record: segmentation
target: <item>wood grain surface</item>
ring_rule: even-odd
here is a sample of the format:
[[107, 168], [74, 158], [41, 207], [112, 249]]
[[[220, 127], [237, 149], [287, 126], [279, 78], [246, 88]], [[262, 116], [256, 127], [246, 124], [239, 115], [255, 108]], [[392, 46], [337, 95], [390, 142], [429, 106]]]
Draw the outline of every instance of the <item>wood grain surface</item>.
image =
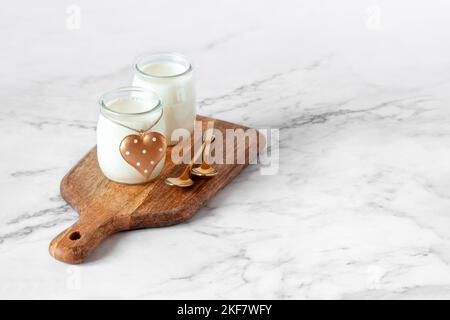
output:
[[[69, 228], [61, 233], [50, 243], [49, 250], [51, 255], [61, 261], [68, 263], [82, 263], [96, 247], [104, 240], [113, 234], [118, 232], [149, 227], [164, 227], [184, 222], [190, 218], [247, 166], [252, 157], [251, 148], [259, 151], [265, 144], [264, 136], [258, 134], [258, 141], [235, 139], [234, 146], [234, 158], [240, 146], [246, 152], [245, 163], [241, 164], [217, 164], [213, 166], [218, 169], [218, 175], [211, 178], [195, 178], [195, 184], [188, 188], [179, 188], [164, 184], [164, 178], [178, 176], [184, 170], [185, 164], [174, 165], [170, 159], [170, 153], [173, 148], [168, 148], [165, 166], [160, 175], [152, 182], [140, 185], [126, 185], [113, 182], [104, 177], [98, 166], [96, 148], [92, 149], [63, 179], [61, 183], [61, 193], [63, 197], [80, 215], [79, 220]], [[201, 116], [197, 116], [197, 120], [201, 121], [204, 130], [208, 121], [215, 121], [215, 128], [222, 132], [225, 138], [225, 129], [248, 129], [247, 127]]]

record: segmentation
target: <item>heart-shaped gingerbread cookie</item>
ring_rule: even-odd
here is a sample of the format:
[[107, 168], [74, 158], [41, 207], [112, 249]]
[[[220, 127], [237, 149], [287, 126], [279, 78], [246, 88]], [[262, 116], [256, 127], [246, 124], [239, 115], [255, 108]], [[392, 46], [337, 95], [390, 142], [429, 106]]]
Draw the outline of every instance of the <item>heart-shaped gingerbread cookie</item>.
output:
[[120, 152], [125, 161], [135, 168], [144, 178], [149, 179], [153, 171], [165, 154], [167, 146], [165, 136], [157, 132], [147, 132], [139, 135], [129, 135], [123, 139], [120, 145]]

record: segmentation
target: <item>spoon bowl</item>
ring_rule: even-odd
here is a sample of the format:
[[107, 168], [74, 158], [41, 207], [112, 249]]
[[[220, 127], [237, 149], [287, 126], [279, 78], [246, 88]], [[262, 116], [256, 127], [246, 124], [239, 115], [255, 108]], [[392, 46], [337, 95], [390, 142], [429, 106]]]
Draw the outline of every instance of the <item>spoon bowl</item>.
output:
[[191, 179], [171, 178], [167, 178], [166, 180], [165, 178], [165, 183], [171, 186], [186, 187], [192, 186], [194, 183], [195, 182]]
[[204, 165], [191, 169], [191, 174], [196, 176], [203, 177], [211, 177], [217, 175], [218, 171], [214, 168], [213, 167], [208, 165], [205, 163], [207, 165]]

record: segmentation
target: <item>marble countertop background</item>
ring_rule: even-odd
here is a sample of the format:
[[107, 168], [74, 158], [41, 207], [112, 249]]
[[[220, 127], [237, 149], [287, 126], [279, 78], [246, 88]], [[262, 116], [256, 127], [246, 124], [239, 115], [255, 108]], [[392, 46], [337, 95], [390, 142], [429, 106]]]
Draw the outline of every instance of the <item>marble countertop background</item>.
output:
[[[0, 298], [205, 298], [360, 299], [450, 298], [450, 26], [448, 1], [238, 1], [69, 1], [43, 0], [38, 3], [19, 0], [3, 5], [0, 14], [0, 102], [1, 159], [0, 164]], [[51, 258], [47, 250], [49, 241], [77, 219], [77, 215], [59, 196], [59, 182], [66, 172], [94, 145], [99, 94], [131, 82], [131, 62], [141, 52], [176, 50], [191, 56], [196, 67], [199, 113], [260, 128], [280, 128], [280, 167], [277, 175], [261, 175], [257, 166], [249, 167], [188, 223], [169, 228], [143, 230], [117, 234], [100, 246], [87, 263], [70, 267]]]

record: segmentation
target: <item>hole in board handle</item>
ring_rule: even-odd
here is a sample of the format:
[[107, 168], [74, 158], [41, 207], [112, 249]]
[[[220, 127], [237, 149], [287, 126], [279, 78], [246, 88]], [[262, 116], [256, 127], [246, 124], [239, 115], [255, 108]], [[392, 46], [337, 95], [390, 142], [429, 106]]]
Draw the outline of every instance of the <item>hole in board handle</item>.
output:
[[73, 241], [77, 240], [81, 238], [81, 234], [77, 231], [75, 232], [74, 232], [69, 235], [69, 239]]

